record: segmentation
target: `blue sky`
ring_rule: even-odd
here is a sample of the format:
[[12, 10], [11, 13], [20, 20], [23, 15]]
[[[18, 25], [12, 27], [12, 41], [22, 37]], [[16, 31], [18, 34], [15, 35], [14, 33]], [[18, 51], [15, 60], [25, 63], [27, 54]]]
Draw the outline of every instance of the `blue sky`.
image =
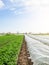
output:
[[46, 33], [44, 32], [49, 32], [49, 0], [0, 0], [0, 32], [18, 32], [16, 31], [21, 32], [31, 32], [36, 33], [42, 32]]

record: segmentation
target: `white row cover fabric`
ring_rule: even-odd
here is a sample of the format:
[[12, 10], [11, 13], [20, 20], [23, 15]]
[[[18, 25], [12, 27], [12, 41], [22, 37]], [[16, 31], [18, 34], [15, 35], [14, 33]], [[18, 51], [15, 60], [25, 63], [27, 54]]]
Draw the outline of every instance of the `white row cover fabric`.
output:
[[38, 37], [45, 39], [48, 39], [49, 41], [49, 35], [36, 35], [34, 36]]
[[[30, 37], [39, 41], [47, 45], [49, 45], [49, 39], [45, 38], [45, 39], [41, 36], [37, 35], [39, 36], [33, 35], [28, 34], [29, 37], [30, 35]], [[46, 36], [45, 35], [45, 37], [46, 37]]]
[[32, 61], [33, 62], [35, 63], [32, 65], [49, 65], [49, 46], [44, 44], [41, 42], [30, 37], [26, 35], [25, 34], [25, 39], [27, 43], [27, 47], [30, 54], [30, 57]]

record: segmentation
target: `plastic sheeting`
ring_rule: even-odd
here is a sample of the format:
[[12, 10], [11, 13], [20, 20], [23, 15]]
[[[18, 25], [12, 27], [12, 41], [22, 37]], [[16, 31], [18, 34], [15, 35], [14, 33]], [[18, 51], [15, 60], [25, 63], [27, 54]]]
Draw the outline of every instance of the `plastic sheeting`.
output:
[[34, 36], [38, 37], [45, 39], [48, 39], [49, 41], [49, 35], [36, 35]]
[[27, 47], [30, 54], [30, 57], [32, 61], [33, 62], [35, 63], [32, 65], [49, 65], [49, 46], [44, 44], [43, 43], [39, 41], [29, 37], [30, 36], [25, 35], [25, 39], [27, 43]]
[[[30, 37], [35, 39], [47, 45], [49, 45], [49, 39], [45, 38], [45, 39], [41, 36], [37, 35], [39, 36], [33, 35], [29, 35]], [[45, 37], [46, 37], [46, 36], [45, 35]]]

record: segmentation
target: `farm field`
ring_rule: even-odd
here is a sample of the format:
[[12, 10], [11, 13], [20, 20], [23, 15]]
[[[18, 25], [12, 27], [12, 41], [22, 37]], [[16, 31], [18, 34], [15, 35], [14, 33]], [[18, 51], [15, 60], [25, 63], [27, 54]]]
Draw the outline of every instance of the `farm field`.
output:
[[30, 61], [33, 62], [33, 65], [49, 65], [49, 35], [35, 35], [27, 34], [26, 36], [25, 34], [25, 39], [27, 43], [27, 50], [29, 51], [30, 57], [28, 57], [32, 60]]
[[17, 63], [18, 56], [23, 42], [23, 37], [25, 36], [21, 35], [17, 35], [11, 34], [10, 35], [6, 35], [0, 36], [0, 65], [16, 65]]
[[[25, 34], [24, 35], [18, 34], [16, 35], [12, 34], [8, 35], [10, 34], [8, 34], [0, 36], [0, 65], [24, 65], [22, 64], [27, 65], [49, 65], [49, 35], [39, 35]], [[24, 38], [24, 36], [25, 36], [25, 37]]]

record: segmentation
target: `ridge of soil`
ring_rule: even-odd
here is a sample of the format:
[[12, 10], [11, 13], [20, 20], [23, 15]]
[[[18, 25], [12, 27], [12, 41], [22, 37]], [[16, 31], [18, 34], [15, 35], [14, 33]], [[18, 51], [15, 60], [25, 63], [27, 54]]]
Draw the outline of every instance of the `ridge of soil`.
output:
[[24, 37], [22, 46], [20, 52], [19, 57], [18, 55], [18, 60], [17, 65], [33, 65], [33, 62], [30, 61], [32, 60], [27, 57], [30, 57], [29, 51], [27, 51], [27, 45], [25, 39], [25, 37]]

